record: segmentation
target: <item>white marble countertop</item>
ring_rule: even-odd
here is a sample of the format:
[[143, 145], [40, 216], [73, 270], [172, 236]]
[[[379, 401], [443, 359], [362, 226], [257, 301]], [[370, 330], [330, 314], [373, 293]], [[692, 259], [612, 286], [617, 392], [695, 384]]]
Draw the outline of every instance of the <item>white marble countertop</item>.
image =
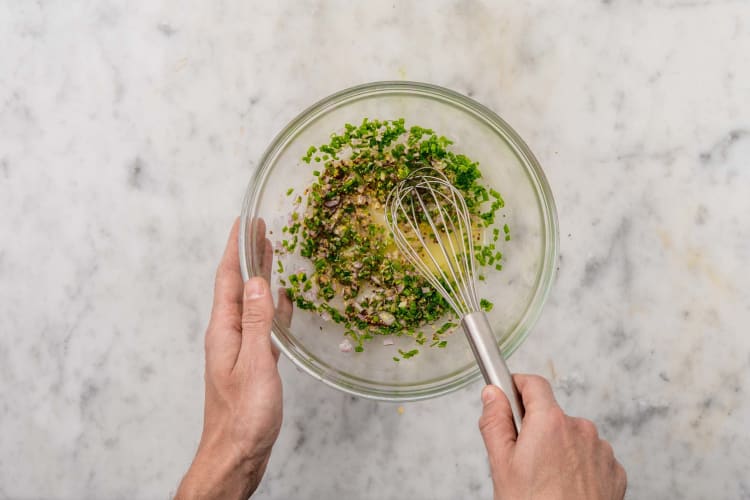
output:
[[[433, 82], [469, 95], [497, 111], [527, 140], [544, 167], [557, 200], [561, 229], [560, 272], [544, 314], [529, 339], [510, 360], [513, 369], [549, 376], [566, 411], [595, 420], [630, 474], [629, 499], [750, 499], [750, 396], [750, 291], [750, 195], [750, 4], [742, 1], [677, 0], [533, 2], [113, 2], [3, 2], [0, 6], [0, 394], [0, 498], [165, 498], [173, 491], [193, 455], [202, 423], [202, 338], [209, 311], [213, 273], [251, 172], [268, 141], [303, 107], [343, 87], [374, 80], [403, 79]], [[353, 398], [318, 383], [283, 360], [286, 420], [257, 498], [489, 499], [491, 490], [484, 450], [477, 428], [480, 383], [437, 400], [398, 406]]]

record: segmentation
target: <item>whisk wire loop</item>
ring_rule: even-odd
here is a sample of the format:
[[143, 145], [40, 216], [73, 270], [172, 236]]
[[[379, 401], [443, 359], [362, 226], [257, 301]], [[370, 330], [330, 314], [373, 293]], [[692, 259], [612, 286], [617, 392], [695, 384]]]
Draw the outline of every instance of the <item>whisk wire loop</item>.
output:
[[464, 197], [442, 172], [429, 166], [414, 171], [390, 192], [386, 205], [386, 221], [399, 249], [415, 266], [418, 271], [443, 297], [459, 317], [480, 309], [474, 284], [475, 272], [473, 234], [470, 215]]

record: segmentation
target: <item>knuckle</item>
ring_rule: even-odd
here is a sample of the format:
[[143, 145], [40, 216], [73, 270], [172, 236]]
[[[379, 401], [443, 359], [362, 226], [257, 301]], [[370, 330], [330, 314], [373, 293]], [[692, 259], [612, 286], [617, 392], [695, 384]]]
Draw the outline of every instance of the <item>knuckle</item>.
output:
[[215, 344], [216, 344], [215, 340], [216, 334], [214, 325], [210, 323], [204, 334], [204, 351], [207, 357], [210, 357], [214, 350]]
[[531, 384], [546, 388], [551, 390], [551, 386], [548, 380], [545, 378], [539, 375], [529, 375], [529, 381]]
[[242, 319], [242, 325], [243, 329], [247, 328], [251, 328], [270, 323], [273, 316], [273, 311], [263, 307], [256, 307], [252, 308], [248, 308], [243, 312]]
[[601, 440], [600, 443], [601, 448], [604, 454], [614, 460], [614, 451], [612, 446], [609, 442], [605, 440]]
[[622, 489], [623, 495], [627, 488], [628, 480], [627, 476], [627, 472], [621, 464], [617, 461], [617, 479]]
[[576, 421], [581, 432], [585, 436], [591, 438], [598, 438], [598, 431], [596, 425], [590, 420], [583, 418], [577, 418]]
[[497, 414], [490, 412], [486, 412], [479, 418], [479, 430], [483, 435], [492, 432], [498, 425], [500, 421]]
[[555, 428], [561, 428], [565, 426], [568, 420], [567, 416], [560, 407], [553, 407], [546, 411], [546, 418], [549, 425]]

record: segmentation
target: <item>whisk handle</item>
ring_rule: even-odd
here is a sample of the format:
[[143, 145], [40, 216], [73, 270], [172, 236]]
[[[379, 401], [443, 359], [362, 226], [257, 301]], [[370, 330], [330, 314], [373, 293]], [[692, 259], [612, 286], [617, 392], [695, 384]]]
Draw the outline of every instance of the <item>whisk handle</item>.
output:
[[483, 312], [473, 312], [462, 317], [461, 324], [486, 383], [494, 385], [503, 390], [509, 400], [516, 432], [520, 433], [524, 409], [522, 402], [486, 316]]

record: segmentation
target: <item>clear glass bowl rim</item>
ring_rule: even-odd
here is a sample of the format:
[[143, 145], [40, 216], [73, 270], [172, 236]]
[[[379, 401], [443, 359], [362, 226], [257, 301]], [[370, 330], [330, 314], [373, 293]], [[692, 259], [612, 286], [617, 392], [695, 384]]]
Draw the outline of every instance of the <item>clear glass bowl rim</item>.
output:
[[[544, 226], [544, 258], [534, 293], [521, 319], [503, 347], [503, 355], [507, 360], [527, 337], [542, 311], [554, 280], [559, 241], [558, 222], [554, 199], [546, 177], [538, 161], [520, 136], [496, 113], [473, 99], [451, 90], [432, 84], [408, 81], [378, 81], [355, 86], [337, 92], [315, 103], [296, 116], [272, 141], [265, 151], [248, 185], [242, 207], [239, 236], [239, 254], [243, 281], [259, 274], [256, 269], [252, 269], [247, 248], [254, 248], [254, 241], [247, 241], [248, 225], [255, 215], [258, 195], [276, 157], [299, 131], [320, 116], [342, 105], [367, 97], [382, 95], [414, 95], [431, 98], [460, 108], [485, 122], [508, 144], [527, 171], [537, 193]], [[271, 336], [275, 346], [301, 370], [328, 385], [349, 394], [382, 401], [398, 402], [428, 399], [446, 394], [466, 386], [480, 377], [479, 367], [474, 366], [456, 375], [396, 392], [393, 387], [352, 377], [332, 377], [333, 371], [317, 360], [301, 354], [295, 346], [285, 341], [285, 329], [274, 320]]]

